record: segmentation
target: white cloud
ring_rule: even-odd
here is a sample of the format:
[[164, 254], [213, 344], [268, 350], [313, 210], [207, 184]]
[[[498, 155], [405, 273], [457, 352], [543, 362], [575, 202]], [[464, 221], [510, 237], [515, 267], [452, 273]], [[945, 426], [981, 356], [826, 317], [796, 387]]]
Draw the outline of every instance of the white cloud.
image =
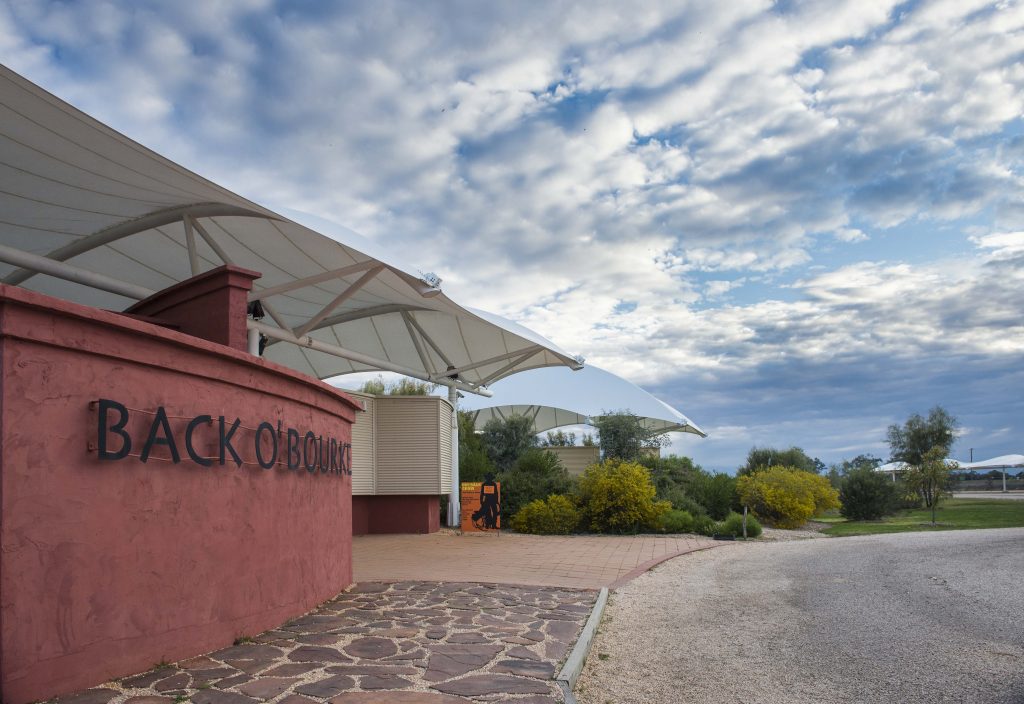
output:
[[993, 259], [1008, 259], [1024, 255], [1024, 231], [994, 233], [970, 238], [978, 247], [992, 251], [991, 255]]
[[[469, 4], [459, 8], [401, 1], [285, 8], [268, 0], [164, 4], [10, 2], [0, 5], [0, 47], [5, 63], [132, 136], [242, 194], [328, 217], [401, 250], [404, 258], [441, 275], [455, 298], [517, 318], [563, 345], [636, 381], [664, 383], [690, 375], [707, 383], [760, 383], [759, 370], [786, 364], [851, 364], [880, 355], [926, 361], [965, 350], [988, 360], [1019, 356], [1020, 271], [1024, 148], [1012, 136], [1024, 111], [1024, 68], [1019, 61], [1024, 8], [1020, 3], [823, 0], [778, 5], [767, 0], [675, 0], [626, 6], [620, 2]], [[906, 261], [883, 248], [902, 237], [919, 239], [933, 222], [973, 234], [974, 253], [954, 260], [947, 250]]]
[[860, 229], [843, 227], [838, 229], [833, 232], [833, 236], [838, 240], [842, 242], [860, 242], [869, 239], [869, 236]]

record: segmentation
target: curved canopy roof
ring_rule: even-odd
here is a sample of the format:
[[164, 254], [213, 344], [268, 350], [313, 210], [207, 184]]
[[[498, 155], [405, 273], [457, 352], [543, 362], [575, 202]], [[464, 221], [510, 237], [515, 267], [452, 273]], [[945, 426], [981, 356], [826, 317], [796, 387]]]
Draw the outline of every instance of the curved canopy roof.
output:
[[1016, 468], [1024, 467], [1024, 455], [1018, 454], [1009, 454], [975, 462], [959, 463], [959, 469], [977, 470]]
[[[883, 464], [875, 468], [875, 472], [898, 473], [907, 471], [911, 465], [900, 461], [895, 461]], [[950, 469], [961, 469], [966, 468], [964, 464], [950, 458], [947, 458], [943, 461], [948, 465]]]
[[636, 385], [612, 373], [591, 365], [578, 372], [572, 374], [556, 369], [535, 370], [504, 381], [493, 388], [494, 397], [492, 403], [481, 399], [465, 399], [464, 408], [474, 414], [476, 427], [480, 429], [493, 417], [506, 417], [511, 414], [526, 415], [534, 419], [534, 432], [541, 432], [566, 425], [589, 424], [609, 412], [628, 411], [639, 417], [642, 425], [652, 433], [687, 432], [706, 437], [705, 433], [683, 414]]
[[262, 272], [249, 299], [260, 301], [267, 318], [250, 324], [271, 339], [264, 357], [318, 378], [380, 368], [439, 383], [457, 374], [458, 387], [473, 391], [522, 370], [556, 365], [579, 368], [582, 362], [530, 330], [495, 316], [458, 305], [441, 292], [438, 278], [397, 264], [389, 254], [370, 256], [373, 248], [342, 227], [333, 239], [218, 186], [136, 143], [0, 65], [0, 281], [93, 306], [121, 310], [149, 294], [226, 263]]
[[480, 431], [491, 420], [495, 418], [503, 420], [514, 415], [525, 416], [533, 420], [533, 433], [539, 433], [565, 426], [590, 424], [592, 419], [586, 415], [566, 409], [540, 405], [513, 404], [507, 405], [491, 406], [469, 411], [473, 418], [475, 430]]

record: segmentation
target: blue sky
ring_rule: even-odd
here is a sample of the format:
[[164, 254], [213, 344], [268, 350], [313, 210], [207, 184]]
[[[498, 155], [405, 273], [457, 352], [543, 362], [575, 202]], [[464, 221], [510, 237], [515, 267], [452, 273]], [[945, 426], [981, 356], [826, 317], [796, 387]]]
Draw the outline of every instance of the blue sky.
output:
[[0, 61], [138, 141], [254, 200], [313, 213], [353, 228], [426, 271], [437, 271], [453, 299], [511, 317], [662, 397], [710, 433], [709, 439], [678, 438], [672, 449], [712, 469], [733, 469], [752, 445], [799, 446], [829, 463], [867, 451], [885, 457], [885, 426], [942, 403], [964, 426], [954, 456], [980, 458], [1024, 450], [1024, 9], [1020, 2], [754, 1], [434, 3], [406, 2], [63, 2], [0, 0]]

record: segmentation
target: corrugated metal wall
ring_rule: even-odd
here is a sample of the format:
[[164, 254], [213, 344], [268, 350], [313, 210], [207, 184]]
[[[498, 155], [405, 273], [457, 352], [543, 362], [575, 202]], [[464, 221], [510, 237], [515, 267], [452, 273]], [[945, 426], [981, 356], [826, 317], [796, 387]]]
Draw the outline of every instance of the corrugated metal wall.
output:
[[441, 405], [448, 403], [436, 397], [377, 397], [376, 402], [377, 494], [439, 494], [449, 491], [441, 482], [439, 418]]
[[366, 412], [358, 413], [352, 431], [352, 479], [353, 495], [443, 495], [450, 491], [452, 454], [451, 429], [453, 410], [448, 401], [439, 397], [397, 396], [376, 396], [355, 392], [346, 392], [366, 404]]
[[557, 454], [562, 463], [566, 468], [570, 475], [576, 476], [582, 475], [586, 467], [599, 461], [599, 447], [595, 446], [590, 447], [586, 446], [572, 446], [560, 447], [556, 446], [543, 448]]
[[452, 476], [452, 427], [454, 412], [450, 404], [443, 401], [439, 406], [438, 418], [439, 422], [440, 454], [440, 469], [441, 493], [446, 493], [450, 491]]
[[350, 395], [358, 401], [362, 401], [366, 406], [366, 412], [355, 414], [355, 422], [352, 429], [352, 495], [371, 495], [376, 493], [375, 481], [376, 477], [375, 408], [376, 399], [371, 395], [348, 391]]

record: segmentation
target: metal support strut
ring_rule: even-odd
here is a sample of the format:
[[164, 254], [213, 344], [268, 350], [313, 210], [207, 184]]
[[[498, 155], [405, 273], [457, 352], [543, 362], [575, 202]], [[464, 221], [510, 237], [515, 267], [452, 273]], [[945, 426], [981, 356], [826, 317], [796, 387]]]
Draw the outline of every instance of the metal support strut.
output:
[[454, 528], [460, 527], [461, 523], [460, 483], [459, 470], [459, 429], [458, 406], [458, 390], [453, 382], [448, 387], [448, 399], [453, 407], [451, 434], [452, 440], [452, 469], [451, 474], [452, 482], [448, 505], [448, 526]]

